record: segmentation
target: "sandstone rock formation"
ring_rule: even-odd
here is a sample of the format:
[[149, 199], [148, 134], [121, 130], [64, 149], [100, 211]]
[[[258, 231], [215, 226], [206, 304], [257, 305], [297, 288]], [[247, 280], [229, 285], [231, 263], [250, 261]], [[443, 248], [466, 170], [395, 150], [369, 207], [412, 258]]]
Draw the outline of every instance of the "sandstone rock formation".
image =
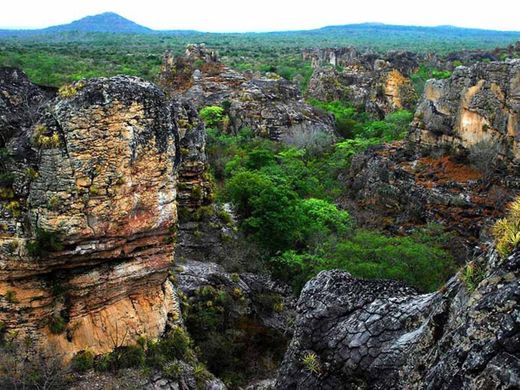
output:
[[479, 63], [470, 67], [458, 67], [448, 80], [430, 80], [426, 85], [424, 95], [417, 109], [413, 126], [411, 140], [425, 145], [448, 144], [465, 148], [480, 147], [491, 144], [495, 146], [502, 158], [516, 166], [520, 158], [520, 60], [513, 60], [506, 62]]
[[353, 47], [347, 47], [343, 48], [331, 48], [304, 50], [302, 55], [305, 60], [310, 60], [314, 69], [327, 65], [331, 65], [334, 67], [343, 67], [356, 66], [368, 69], [376, 70], [388, 67], [395, 69], [404, 74], [409, 75], [418, 68], [421, 57], [416, 53], [405, 51], [390, 51], [385, 54], [381, 54], [370, 50], [362, 51]]
[[374, 52], [361, 52], [354, 48], [343, 48], [341, 49], [323, 49], [303, 52], [304, 59], [310, 59], [315, 69], [309, 84], [309, 88], [307, 93], [309, 97], [325, 101], [346, 100], [366, 111], [381, 117], [392, 111], [400, 109], [411, 109], [415, 106], [416, 96], [414, 88], [409, 78], [410, 74], [418, 68], [418, 55], [408, 52], [390, 52], [385, 55], [379, 55]]
[[468, 66], [481, 62], [503, 61], [509, 59], [519, 58], [520, 54], [520, 40], [514, 44], [501, 48], [496, 48], [493, 50], [466, 50], [451, 52], [445, 55], [441, 55], [434, 53], [428, 53], [421, 56], [421, 63], [435, 68], [453, 71], [457, 67], [461, 65]]
[[520, 265], [520, 251], [505, 259], [500, 259], [492, 252], [475, 263], [485, 273], [474, 292], [469, 289], [462, 273], [452, 278], [442, 290], [433, 294], [417, 295], [410, 289], [391, 282], [356, 280], [347, 273], [338, 271], [324, 271], [307, 283], [298, 301], [295, 333], [273, 389], [282, 389], [419, 389], [493, 389], [516, 388], [520, 386], [520, 323], [519, 319]]
[[[465, 248], [470, 249], [480, 242], [487, 226], [502, 214], [504, 205], [520, 192], [520, 177], [518, 169], [519, 111], [520, 62], [515, 60], [501, 63], [481, 63], [469, 68], [459, 66], [450, 79], [429, 81], [417, 110], [408, 139], [403, 142], [372, 148], [354, 158], [350, 169], [344, 176], [346, 192], [339, 202], [346, 208], [352, 211], [359, 223], [372, 227], [405, 231], [415, 225], [430, 222], [440, 223], [463, 239]], [[465, 254], [456, 248], [457, 256], [462, 259]]]
[[198, 109], [210, 105], [227, 105], [227, 110], [230, 120], [227, 131], [236, 133], [245, 128], [251, 128], [255, 134], [276, 140], [280, 140], [299, 134], [325, 133], [330, 135], [334, 133], [332, 120], [326, 115], [322, 114], [309, 105], [305, 103], [296, 85], [275, 75], [271, 77], [240, 73], [223, 65], [214, 52], [208, 50], [202, 45], [189, 45], [184, 56], [175, 58], [168, 53], [165, 57], [158, 83], [167, 92], [180, 94], [185, 99], [193, 103]]
[[[41, 107], [42, 93], [17, 71], [7, 71], [12, 75], [0, 84], [2, 100], [1, 128], [3, 152], [2, 173], [11, 175], [10, 180], [2, 182], [0, 254], [0, 320], [9, 335], [31, 339], [37, 346], [56, 349], [69, 357], [76, 352], [87, 348], [96, 354], [112, 350], [115, 345], [132, 343], [140, 335], [155, 337], [164, 332], [169, 314], [175, 306], [172, 285], [166, 279], [173, 257], [171, 228], [176, 222], [176, 164], [178, 160], [177, 131], [172, 112], [162, 92], [156, 86], [137, 78], [121, 76], [76, 83], [62, 90], [59, 98]], [[29, 105], [31, 110], [19, 108], [18, 100]], [[35, 113], [33, 118], [23, 117], [29, 113]]]

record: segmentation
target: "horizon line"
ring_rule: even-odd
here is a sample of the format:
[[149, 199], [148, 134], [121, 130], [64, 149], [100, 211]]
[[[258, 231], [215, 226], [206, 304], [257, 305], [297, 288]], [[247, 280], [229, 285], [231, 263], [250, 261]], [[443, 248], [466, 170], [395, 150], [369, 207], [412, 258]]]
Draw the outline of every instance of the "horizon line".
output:
[[[437, 28], [448, 28], [496, 32], [509, 33], [520, 33], [520, 30], [504, 30], [475, 27], [465, 27], [447, 24], [443, 24], [431, 26], [411, 24], [392, 24], [381, 22], [371, 21], [352, 23], [325, 25], [320, 27], [282, 30], [268, 30], [246, 31], [206, 31], [188, 28], [184, 29], [177, 29], [173, 28], [167, 29], [155, 29], [135, 22], [113, 11], [107, 11], [100, 13], [91, 15], [87, 15], [79, 19], [72, 20], [71, 22], [41, 27], [8, 27], [0, 26], [0, 31], [25, 32], [36, 32], [54, 28], [55, 27], [65, 26], [82, 20], [89, 17], [94, 17], [108, 14], [112, 14], [124, 19], [141, 27], [150, 30], [150, 33], [173, 32], [191, 32], [207, 34], [260, 34], [271, 33], [300, 32], [313, 31], [328, 28], [351, 26], [373, 25], [375, 26], [400, 27]], [[131, 34], [143, 34], [141, 33], [128, 33]], [[71, 33], [76, 30], [70, 30]]]

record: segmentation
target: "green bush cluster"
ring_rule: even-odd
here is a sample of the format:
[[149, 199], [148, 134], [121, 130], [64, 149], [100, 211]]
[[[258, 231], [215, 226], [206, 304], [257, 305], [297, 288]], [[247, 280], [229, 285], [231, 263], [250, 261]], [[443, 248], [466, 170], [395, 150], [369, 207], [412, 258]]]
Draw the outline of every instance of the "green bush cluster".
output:
[[223, 119], [225, 114], [223, 108], [219, 106], [207, 106], [202, 108], [199, 112], [199, 116], [203, 121], [206, 127], [211, 128], [221, 128]]
[[238, 215], [240, 229], [249, 240], [262, 248], [265, 254], [263, 261], [276, 276], [287, 281], [297, 290], [301, 289], [305, 282], [321, 270], [335, 268], [343, 269], [358, 277], [371, 278], [388, 278], [401, 280], [423, 291], [432, 291], [439, 287], [453, 271], [453, 260], [444, 247], [445, 242], [434, 240], [442, 231], [421, 231], [407, 237], [391, 237], [376, 231], [358, 230], [346, 211], [339, 209], [334, 202], [344, 189], [337, 177], [348, 168], [353, 157], [371, 146], [402, 138], [407, 130], [412, 114], [406, 111], [398, 111], [388, 115], [385, 119], [374, 121], [343, 102], [318, 103], [337, 117], [351, 120], [349, 137], [318, 153], [244, 135], [235, 136], [225, 135], [217, 130], [209, 132], [208, 141], [211, 165], [220, 184], [219, 199], [232, 202]]
[[59, 251], [63, 250], [63, 244], [60, 238], [58, 233], [44, 230], [40, 228], [35, 228], [35, 239], [27, 243], [26, 246], [29, 254], [34, 257], [42, 257], [47, 255], [52, 252]]
[[331, 113], [334, 117], [337, 130], [342, 137], [349, 138], [376, 139], [386, 142], [404, 138], [408, 130], [408, 126], [413, 118], [413, 114], [406, 110], [400, 110], [390, 113], [382, 120], [374, 120], [366, 112], [361, 112], [347, 102], [336, 101], [328, 102], [311, 99], [309, 102], [314, 106], [320, 109]]
[[114, 372], [126, 368], [152, 368], [166, 371], [171, 373], [172, 369], [172, 364], [180, 360], [185, 361], [194, 366], [198, 364], [195, 353], [193, 349], [193, 343], [189, 335], [183, 327], [175, 327], [164, 337], [157, 340], [152, 340], [140, 338], [136, 345], [120, 346], [116, 346], [112, 352], [102, 355], [96, 356], [90, 351], [82, 351], [76, 354], [71, 362], [71, 368], [77, 372], [85, 372], [92, 369], [99, 371], [110, 371]]
[[411, 79], [415, 89], [419, 96], [421, 96], [423, 92], [426, 81], [430, 79], [446, 79], [450, 77], [452, 72], [445, 70], [441, 70], [430, 67], [423, 65], [421, 65], [416, 72], [411, 75]]

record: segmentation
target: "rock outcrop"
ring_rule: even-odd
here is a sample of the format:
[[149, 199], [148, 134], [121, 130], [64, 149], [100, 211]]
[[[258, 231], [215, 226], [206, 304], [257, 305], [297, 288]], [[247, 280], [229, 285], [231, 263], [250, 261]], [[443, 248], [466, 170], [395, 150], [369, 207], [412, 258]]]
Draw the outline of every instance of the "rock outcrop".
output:
[[221, 63], [216, 53], [207, 49], [202, 45], [189, 45], [184, 56], [174, 58], [170, 53], [166, 54], [158, 81], [159, 85], [166, 91], [172, 94], [178, 94], [195, 105], [197, 109], [211, 105], [224, 105], [230, 121], [225, 130], [237, 134], [241, 129], [250, 128], [257, 135], [275, 140], [283, 140], [299, 134], [325, 133], [333, 136], [334, 130], [331, 118], [305, 103], [296, 85], [275, 75], [267, 76], [254, 75], [250, 73], [244, 74], [233, 70]]
[[196, 110], [189, 102], [182, 100], [174, 99], [171, 104], [171, 110], [179, 133], [180, 159], [179, 170], [178, 168], [177, 201], [178, 207], [184, 209], [190, 213], [201, 207], [211, 204], [213, 197], [213, 190], [211, 180], [209, 174], [209, 168], [207, 158], [205, 151], [206, 143], [206, 134], [204, 124], [199, 118]]
[[493, 145], [502, 158], [516, 166], [520, 159], [520, 59], [505, 62], [479, 63], [470, 67], [458, 67], [450, 78], [445, 80], [429, 80], [425, 88], [424, 95], [417, 109], [413, 126], [411, 140], [426, 145], [449, 144], [467, 149]]
[[[167, 277], [173, 257], [172, 227], [176, 222], [176, 165], [179, 161], [178, 132], [171, 109], [163, 93], [152, 84], [137, 78], [121, 76], [78, 82], [61, 90], [57, 99], [42, 108], [41, 101], [45, 93], [30, 85], [24, 75], [10, 70], [12, 76], [0, 84], [2, 100], [2, 177], [10, 177], [2, 183], [0, 254], [0, 320], [9, 335], [31, 339], [36, 347], [55, 348], [69, 357], [76, 352], [87, 348], [95, 353], [104, 353], [123, 343], [133, 343], [138, 336], [157, 337], [165, 330], [170, 312], [175, 306], [173, 288]], [[19, 105], [6, 103], [6, 99], [25, 102], [38, 110], [18, 109]], [[29, 113], [34, 117], [19, 119], [18, 112]]]
[[345, 191], [339, 200], [339, 204], [350, 211], [360, 225], [371, 228], [382, 229], [398, 234], [402, 234], [428, 223], [440, 223], [458, 238], [450, 244], [453, 252], [460, 261], [481, 241], [491, 223], [502, 216], [505, 205], [520, 193], [520, 183], [517, 177], [498, 174], [488, 178], [465, 159], [445, 152], [427, 151], [418, 154], [415, 144], [404, 141], [395, 143], [373, 147], [353, 158], [350, 168], [344, 175]]
[[416, 94], [413, 86], [409, 78], [410, 74], [417, 69], [419, 65], [417, 55], [409, 52], [390, 52], [385, 55], [380, 55], [374, 52], [361, 52], [354, 48], [344, 48], [340, 49], [323, 49], [303, 52], [304, 59], [310, 59], [315, 69], [309, 84], [307, 95], [312, 98], [325, 101], [346, 100], [358, 107], [379, 117], [383, 117], [390, 112], [400, 109], [412, 109], [416, 101]]
[[[345, 194], [340, 200], [342, 206], [352, 211], [359, 223], [365, 226], [405, 231], [419, 224], [430, 222], [440, 223], [463, 239], [463, 246], [470, 250], [485, 237], [487, 227], [497, 218], [501, 217], [504, 206], [520, 192], [520, 184], [518, 166], [519, 114], [520, 62], [515, 60], [501, 63], [481, 63], [469, 68], [459, 66], [450, 79], [429, 81], [415, 115], [408, 138], [402, 142], [372, 148], [353, 158], [350, 169], [343, 177], [345, 184]], [[457, 249], [459, 259], [463, 259], [463, 252]]]
[[273, 388], [280, 389], [417, 389], [492, 389], [515, 388], [520, 386], [520, 323], [519, 319], [520, 265], [520, 251], [505, 259], [499, 259], [493, 252], [471, 265], [481, 270], [482, 278], [473, 282], [477, 285], [473, 292], [463, 271], [449, 281], [441, 291], [432, 294], [418, 295], [408, 288], [392, 282], [357, 280], [347, 273], [338, 271], [324, 271], [307, 283], [298, 301], [295, 333]]

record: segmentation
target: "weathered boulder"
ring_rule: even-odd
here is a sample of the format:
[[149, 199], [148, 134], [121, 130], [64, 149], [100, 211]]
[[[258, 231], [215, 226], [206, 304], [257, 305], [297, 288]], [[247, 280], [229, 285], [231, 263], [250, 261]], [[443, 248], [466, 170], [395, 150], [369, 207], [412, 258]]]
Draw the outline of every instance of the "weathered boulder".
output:
[[42, 108], [49, 99], [53, 97], [53, 91], [49, 89], [45, 90], [31, 83], [25, 74], [17, 68], [3, 67], [0, 70], [0, 123], [2, 148], [12, 138], [16, 135], [19, 135], [30, 127], [35, 124], [41, 114]]
[[[232, 274], [218, 264], [199, 261], [184, 260], [175, 268], [175, 280], [182, 300], [183, 314], [186, 327], [200, 351], [203, 360], [207, 361], [209, 369], [225, 378], [229, 377], [228, 371], [239, 372], [243, 382], [252, 384], [276, 376], [276, 369], [282, 359], [292, 332], [292, 325], [294, 320], [296, 299], [288, 286], [274, 280], [265, 274], [241, 272]], [[235, 387], [236, 383], [231, 382], [230, 387]]]
[[333, 136], [334, 130], [331, 118], [305, 103], [296, 85], [275, 75], [271, 77], [240, 73], [231, 69], [220, 62], [216, 53], [207, 49], [202, 45], [189, 45], [184, 56], [175, 58], [170, 54], [166, 53], [158, 81], [159, 85], [170, 94], [179, 94], [185, 99], [193, 103], [198, 109], [210, 105], [227, 105], [226, 110], [230, 120], [225, 130], [236, 133], [245, 128], [251, 128], [255, 134], [275, 140], [283, 140], [301, 133], [309, 134], [324, 133]]
[[[15, 133], [3, 122], [0, 131], [4, 140], [5, 150], [2, 171], [13, 176], [9, 183], [3, 183], [1, 204], [2, 232], [0, 239], [0, 320], [9, 334], [30, 338], [37, 347], [54, 348], [70, 357], [73, 353], [87, 348], [95, 353], [102, 353], [112, 350], [115, 343], [133, 343], [138, 336], [157, 337], [165, 330], [169, 312], [175, 307], [173, 288], [167, 277], [174, 250], [171, 228], [176, 222], [176, 164], [178, 160], [177, 131], [170, 107], [163, 93], [151, 83], [132, 77], [119, 76], [78, 82], [61, 91], [59, 98], [49, 104], [25, 127]], [[32, 102], [32, 96], [40, 96], [35, 86], [25, 88], [30, 93], [27, 97], [22, 90], [11, 90], [9, 84], [0, 83], [1, 94]], [[31, 151], [31, 160], [16, 157], [21, 148]]]
[[520, 286], [520, 251], [505, 259], [498, 259], [494, 252], [480, 258], [476, 264], [484, 274], [474, 291], [469, 290], [462, 272], [450, 280], [442, 290], [433, 294], [418, 295], [408, 288], [392, 282], [359, 280], [351, 277], [348, 273], [337, 271], [322, 272], [305, 286], [298, 302], [295, 332], [274, 387], [278, 389], [388, 389], [471, 389], [482, 388], [491, 389], [514, 388], [520, 386], [519, 310]]
[[505, 62], [479, 63], [469, 67], [458, 67], [449, 79], [428, 81], [421, 101], [418, 106], [412, 126], [411, 140], [424, 145], [450, 144], [456, 147], [471, 148], [484, 148], [486, 144], [493, 144], [502, 158], [509, 163], [517, 166], [520, 159], [520, 60], [512, 60]]

